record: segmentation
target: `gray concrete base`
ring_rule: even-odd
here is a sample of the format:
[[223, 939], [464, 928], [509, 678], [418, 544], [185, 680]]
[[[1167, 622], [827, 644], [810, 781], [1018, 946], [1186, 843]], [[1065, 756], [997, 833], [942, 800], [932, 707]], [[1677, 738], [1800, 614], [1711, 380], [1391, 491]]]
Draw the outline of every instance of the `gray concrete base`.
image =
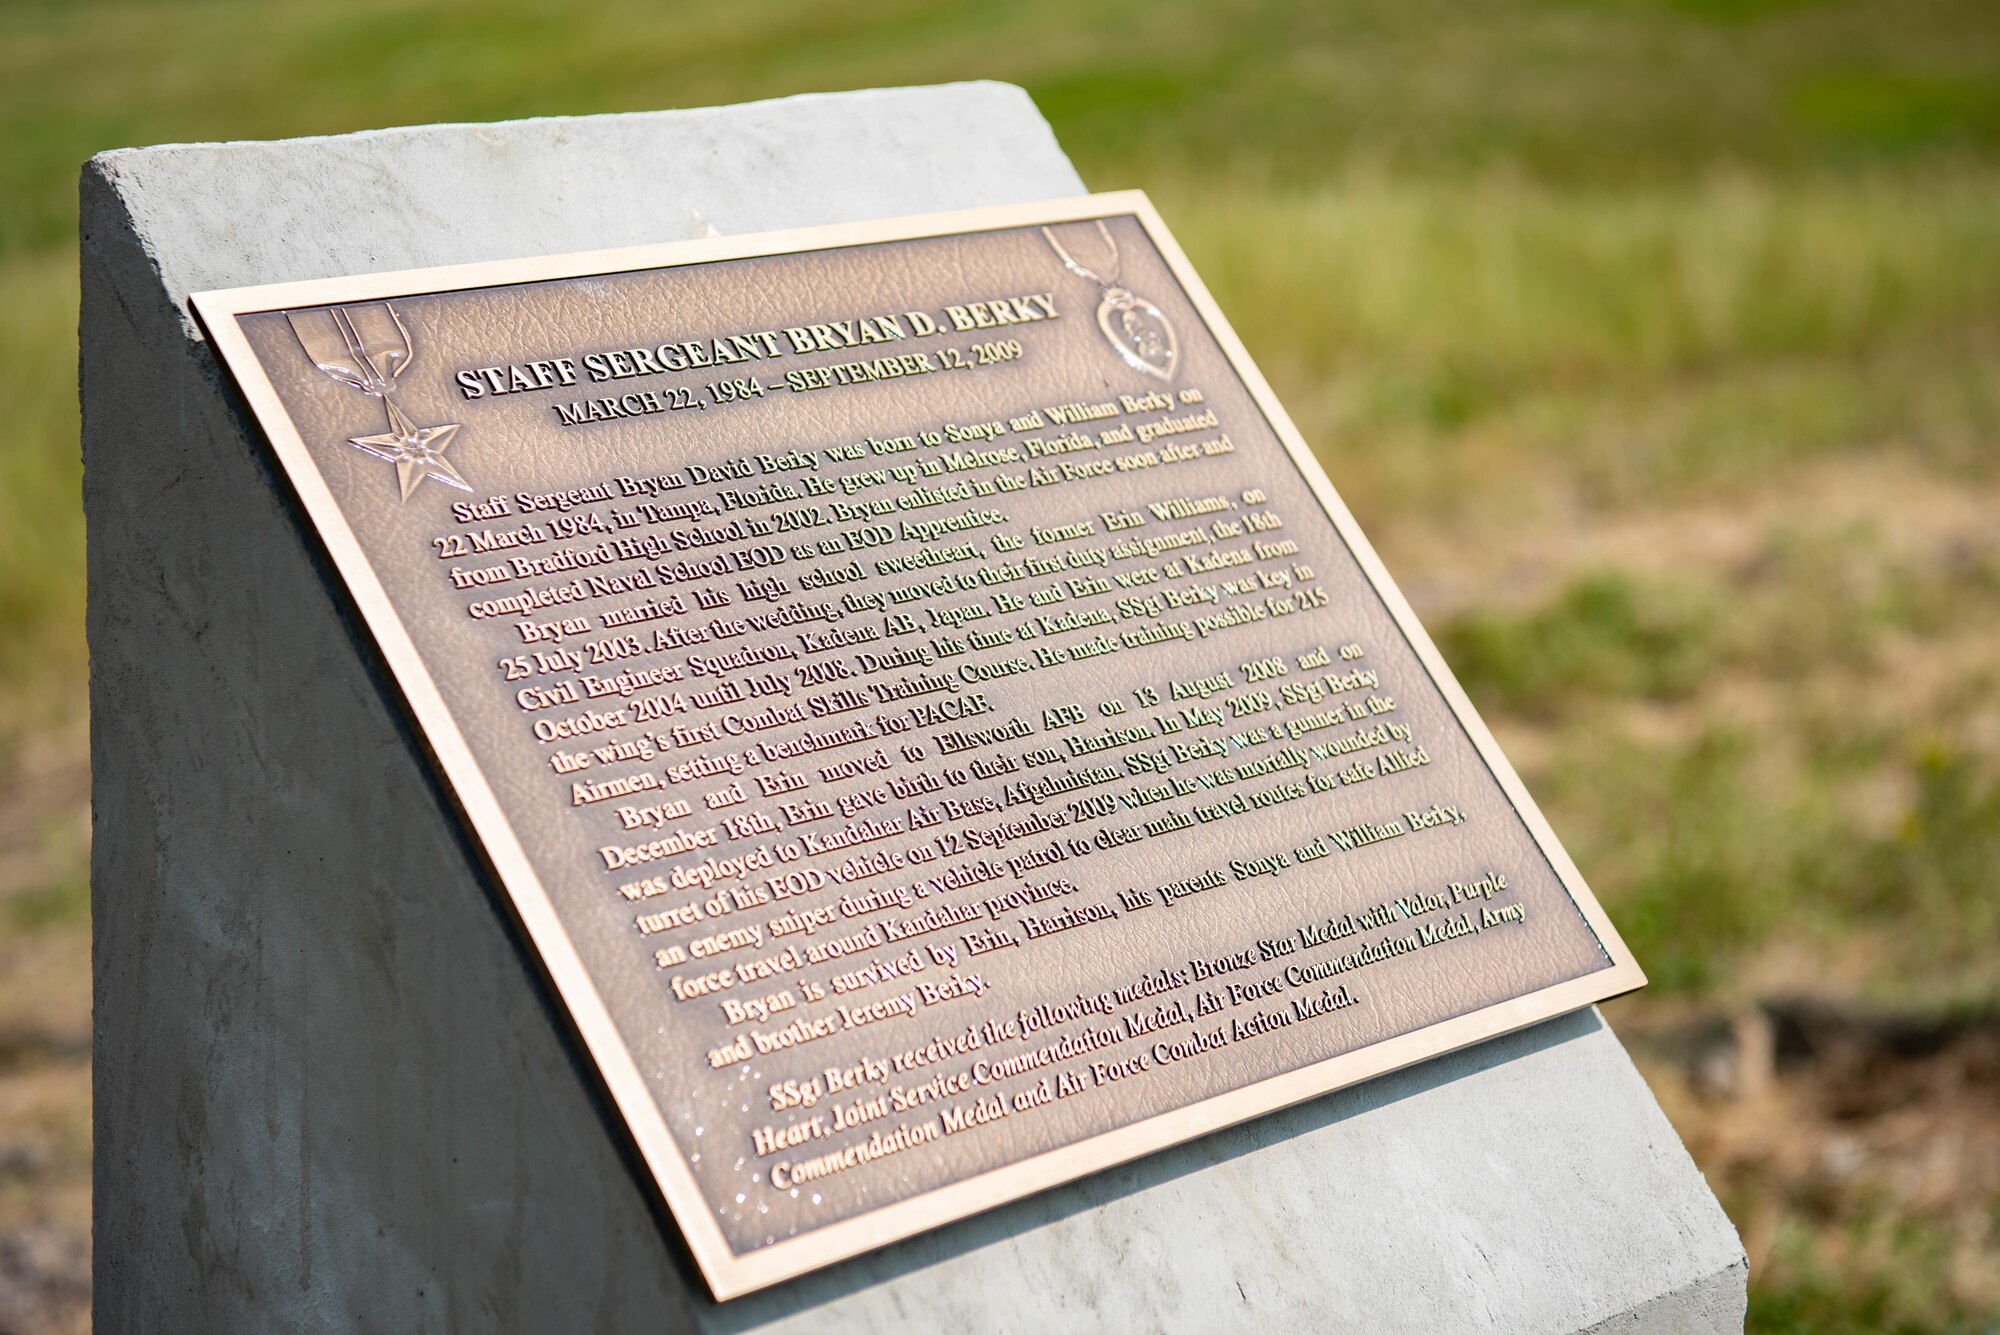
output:
[[1571, 1016], [1060, 1189], [723, 1307], [710, 1302], [635, 1172], [562, 1023], [552, 1010], [251, 423], [186, 315], [186, 294], [206, 288], [603, 247], [1065, 195], [1083, 189], [1040, 117], [1018, 89], [981, 84], [839, 95], [703, 111], [401, 130], [291, 143], [175, 146], [101, 154], [82, 179], [82, 352], [93, 703], [97, 1322], [106, 1331], [1293, 1331], [1740, 1331], [1744, 1306], [1741, 1244], [1618, 1043], [1592, 1011]]

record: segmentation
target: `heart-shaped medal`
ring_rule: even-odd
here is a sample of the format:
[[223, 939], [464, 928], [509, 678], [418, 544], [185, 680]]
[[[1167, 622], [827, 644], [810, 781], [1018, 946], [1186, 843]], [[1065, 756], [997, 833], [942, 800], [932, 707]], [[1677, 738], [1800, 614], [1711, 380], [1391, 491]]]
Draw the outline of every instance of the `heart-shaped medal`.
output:
[[1138, 371], [1170, 382], [1177, 368], [1178, 356], [1177, 338], [1171, 324], [1157, 306], [1122, 287], [1107, 287], [1096, 313], [1097, 322], [1106, 339], [1124, 361]]

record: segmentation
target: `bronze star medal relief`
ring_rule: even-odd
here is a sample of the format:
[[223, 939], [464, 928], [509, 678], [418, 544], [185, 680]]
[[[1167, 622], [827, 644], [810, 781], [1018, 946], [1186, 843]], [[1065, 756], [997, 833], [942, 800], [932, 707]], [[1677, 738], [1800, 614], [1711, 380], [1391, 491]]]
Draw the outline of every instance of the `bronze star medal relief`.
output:
[[371, 456], [395, 464], [402, 499], [406, 501], [427, 477], [468, 493], [473, 489], [445, 454], [459, 429], [459, 423], [419, 427], [399, 406], [391, 395], [397, 380], [411, 364], [413, 354], [408, 329], [388, 302], [288, 312], [287, 319], [299, 343], [317, 368], [333, 379], [383, 401], [391, 430], [381, 434], [349, 438], [349, 443]]

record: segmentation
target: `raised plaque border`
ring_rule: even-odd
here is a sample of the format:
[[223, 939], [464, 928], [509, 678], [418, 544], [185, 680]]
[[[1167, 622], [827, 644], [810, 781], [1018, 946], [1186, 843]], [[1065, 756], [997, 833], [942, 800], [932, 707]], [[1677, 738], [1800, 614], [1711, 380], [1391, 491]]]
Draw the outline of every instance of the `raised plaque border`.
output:
[[[403, 695], [446, 782], [469, 824], [716, 1300], [730, 1299], [1199, 1136], [1641, 987], [1646, 978], [1301, 436], [1144, 192], [1131, 189], [1055, 200], [689, 241], [217, 290], [191, 295], [192, 310], [261, 425]], [[1116, 216], [1136, 216], [1295, 464], [1610, 959], [1609, 967], [1097, 1135], [740, 1255], [730, 1248], [542, 884], [391, 602], [236, 321], [259, 312], [600, 275]]]

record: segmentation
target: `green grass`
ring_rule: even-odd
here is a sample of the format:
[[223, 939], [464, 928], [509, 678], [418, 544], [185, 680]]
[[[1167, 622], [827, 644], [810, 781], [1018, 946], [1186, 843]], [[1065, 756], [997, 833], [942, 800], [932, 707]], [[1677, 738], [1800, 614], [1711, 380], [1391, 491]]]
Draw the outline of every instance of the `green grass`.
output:
[[[2000, 923], [2000, 525], [1933, 534], [1954, 491], [1992, 500], [2000, 474], [2000, 22], [1988, 0], [1092, 0], [975, 6], [913, 0], [854, 6], [362, 0], [336, 6], [0, 1], [0, 781], [12, 777], [83, 708], [82, 545], [73, 379], [75, 175], [89, 152], [127, 144], [326, 133], [390, 124], [701, 105], [827, 89], [995, 77], [1027, 86], [1092, 185], [1149, 188], [1393, 568], [1406, 573], [1438, 639], [1665, 996], [1739, 998], [1769, 953], [1800, 945], [1832, 961], [1822, 987], [1903, 1004], [1990, 1004], [2000, 995], [1990, 944]], [[1753, 1329], [1975, 1329], [1923, 1223], [1871, 1205], [1833, 1219], [1798, 1213], [1754, 1287]], [[0, 887], [0, 933], [76, 933], [85, 917], [83, 853], [33, 835], [34, 884]], [[1813, 511], [1826, 487], [1848, 487], [1863, 522]]]
[[2000, 147], [2000, 53], [1982, 0], [1772, 4], [1462, 0], [1220, 0], [1216, 3], [1034, 0], [1002, 7], [912, 0], [837, 8], [791, 0], [733, 7], [612, 0], [594, 4], [353, 1], [340, 7], [12, 0], [0, 13], [0, 114], [13, 130], [0, 154], [4, 243], [57, 244], [68, 232], [71, 171], [87, 152], [114, 144], [327, 132], [394, 123], [705, 104], [808, 90], [987, 77], [1021, 82], [1036, 95], [1089, 177], [1101, 185], [1135, 185], [1190, 166], [1232, 188], [1246, 182], [1317, 183], [1358, 161], [1398, 174], [1456, 178], [1490, 166], [1559, 182], [1678, 181], [1710, 172], [1987, 157]]
[[1744, 363], [1855, 355], [1873, 349], [1883, 332], [1932, 337], [1994, 316], [2000, 303], [2000, 219], [1994, 216], [1995, 177], [1989, 166], [1956, 165], [1858, 172], [1818, 171], [1779, 179], [1723, 170], [1671, 185], [1552, 184], [1497, 172], [1438, 180], [1353, 172], [1313, 191], [1272, 191], [1252, 200], [1202, 198], [1198, 187], [1170, 180], [1178, 230], [1188, 233], [1206, 279], [1258, 315], [1284, 320], [1275, 330], [1283, 356], [1336, 368], [1353, 358], [1426, 367], [1506, 396], [1536, 384], [1650, 383]]
[[83, 598], [83, 527], [79, 496], [81, 473], [75, 393], [75, 283], [73, 258], [65, 251], [0, 257], [0, 363], [8, 380], [0, 417], [0, 692], [9, 702], [0, 712], [0, 734], [71, 706], [78, 698], [85, 668], [81, 628]]
[[1715, 611], [1701, 594], [1672, 586], [1642, 586], [1623, 573], [1610, 571], [1585, 574], [1550, 604], [1522, 617], [1486, 609], [1469, 610], [1444, 625], [1439, 646], [1470, 693], [1502, 711], [1551, 719], [1591, 696], [1663, 700], [1685, 699], [1700, 687], [1717, 660]]
[[[1919, 1235], [1887, 1250], [1888, 1264], [1870, 1265], [1843, 1273], [1804, 1259], [1790, 1283], [1759, 1286], [1753, 1290], [1745, 1330], [1760, 1335], [1924, 1335], [1931, 1332], [1962, 1332], [1966, 1335], [1988, 1335], [1977, 1314], [1940, 1312], [1931, 1285], [1942, 1283], [1946, 1266], [1933, 1239]], [[1802, 1240], [1792, 1243], [1792, 1250], [1805, 1255], [1808, 1245]]]
[[[1678, 575], [1588, 570], [1533, 607], [1473, 606], [1439, 624], [1439, 646], [1475, 701], [1502, 720], [1532, 727], [1554, 742], [1552, 759], [1530, 778], [1660, 990], [1727, 993], [1739, 965], [1773, 940], [1824, 947], [1859, 933], [1877, 942], [1866, 967], [1826, 981], [1886, 1003], [1930, 1005], [2000, 997], [1990, 946], [2000, 928], [2000, 753], [1975, 741], [2000, 699], [1988, 656], [2000, 626], [2000, 535], [1981, 550], [1913, 560], [1869, 528], [1773, 532], [1747, 568]], [[1947, 643], [1965, 631], [1973, 666], [1919, 690], [1903, 669], [1912, 646]]]
[[1957, 164], [1782, 176], [1723, 173], [1672, 186], [1553, 184], [1488, 173], [1443, 180], [1356, 175], [1321, 189], [1216, 198], [1170, 179], [1155, 185], [1184, 243], [1364, 520], [1440, 505], [1479, 508], [1580, 490], [1593, 505], [1638, 509], [1756, 489], [1787, 468], [1886, 447], [1968, 478], [1994, 475], [2000, 401], [2000, 169]]
[[13, 926], [26, 935], [56, 927], [69, 927], [88, 922], [90, 910], [90, 890], [87, 877], [70, 875], [54, 883], [33, 888], [16, 896], [8, 906]]
[[[1790, 1202], [1791, 1213], [1777, 1227], [1768, 1265], [1774, 1282], [1752, 1286], [1746, 1330], [1753, 1335], [1923, 1335], [1931, 1332], [1991, 1335], [1990, 1315], [1950, 1301], [1954, 1269], [1962, 1266], [1949, 1232], [1923, 1221], [1902, 1219], [1880, 1201], [1847, 1198], [1836, 1190], [1823, 1198]], [[1743, 1215], [1768, 1206], [1741, 1193], [1727, 1203]], [[1983, 1227], [2000, 1227], [2000, 1204], [1989, 1203]]]

